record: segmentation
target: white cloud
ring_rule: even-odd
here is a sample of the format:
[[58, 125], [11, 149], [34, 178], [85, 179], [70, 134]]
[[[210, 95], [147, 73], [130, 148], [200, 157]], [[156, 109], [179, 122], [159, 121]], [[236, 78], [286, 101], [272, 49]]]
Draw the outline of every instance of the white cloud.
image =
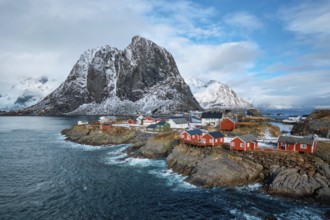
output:
[[299, 42], [304, 45], [308, 44], [315, 48], [322, 49], [326, 48], [329, 53], [330, 45], [330, 27], [329, 23], [330, 19], [330, 1], [322, 0], [320, 1], [310, 2], [306, 1], [299, 5], [295, 5], [294, 7], [285, 8], [280, 11], [279, 15], [283, 20], [285, 24], [285, 28], [290, 31], [296, 34], [298, 41]]
[[329, 23], [330, 19], [330, 1], [320, 1], [316, 2], [311, 2], [300, 5], [290, 8], [282, 9], [281, 14], [288, 25], [286, 26], [288, 30], [303, 34], [330, 34], [330, 27]]
[[232, 78], [237, 78], [245, 75], [249, 68], [253, 67], [256, 59], [260, 55], [260, 50], [257, 45], [251, 42], [242, 42], [226, 43], [214, 46], [212, 45], [205, 45], [199, 44], [193, 45], [188, 42], [187, 44], [181, 45], [174, 50], [179, 52], [179, 54], [174, 54], [178, 57], [177, 61], [181, 72], [184, 77], [194, 77], [208, 79], [213, 79], [222, 81], [231, 79]]
[[226, 16], [224, 20], [226, 24], [240, 28], [247, 30], [254, 31], [262, 28], [263, 26], [262, 22], [254, 15], [246, 12], [236, 12], [238, 13], [231, 14]]
[[[21, 78], [29, 76], [37, 76], [44, 75], [57, 80], [62, 79], [57, 77], [59, 72], [65, 69], [69, 69], [71, 64], [67, 62], [64, 62], [65, 58], [63, 58], [63, 54], [61, 52], [57, 52], [51, 51], [53, 52], [31, 53], [24, 52], [22, 53], [7, 53], [1, 54], [0, 59], [0, 73], [12, 73], [2, 78], [10, 81], [14, 79]], [[59, 62], [61, 64], [59, 67]]]
[[[272, 65], [268, 70], [280, 69], [291, 74], [268, 80], [263, 80], [253, 77], [253, 69], [261, 55], [263, 47], [251, 40], [243, 41], [230, 41], [225, 38], [229, 34], [224, 32], [229, 26], [235, 31], [251, 33], [266, 27], [266, 23], [261, 21], [258, 17], [248, 12], [231, 13], [224, 17], [214, 8], [200, 5], [191, 1], [171, 1], [125, 0], [121, 1], [113, 0], [75, 0], [69, 1], [61, 0], [53, 1], [33, 0], [11, 1], [0, 1], [0, 39], [0, 76], [7, 79], [25, 76], [43, 75], [63, 81], [68, 75], [81, 53], [88, 49], [108, 44], [123, 50], [130, 42], [133, 35], [140, 35], [146, 37], [164, 47], [173, 54], [181, 73], [185, 77], [194, 77], [219, 80], [232, 86], [238, 94], [246, 98], [254, 98], [256, 103], [269, 102], [298, 102], [294, 100], [305, 100], [299, 98], [307, 84], [312, 83], [316, 85], [308, 97], [317, 96], [328, 97], [329, 89], [321, 83], [328, 79], [324, 73], [320, 76], [314, 73], [328, 68], [329, 64], [328, 50], [302, 54], [295, 61], [294, 65]], [[310, 44], [314, 42], [321, 48], [330, 47], [329, 38], [330, 30], [326, 22], [329, 18], [329, 3], [324, 1], [324, 5], [305, 4], [294, 8], [283, 9], [280, 14], [286, 25], [287, 30], [294, 32]], [[290, 80], [295, 81], [295, 77], [300, 78], [299, 83], [293, 86], [290, 92]], [[296, 74], [297, 70], [301, 71], [306, 69], [310, 70], [302, 75]], [[285, 89], [279, 88], [278, 84], [284, 85]], [[308, 75], [314, 79], [308, 81]]]
[[309, 72], [297, 72], [262, 80], [248, 79], [244, 81], [244, 87], [237, 85], [237, 92], [253, 100], [255, 105], [273, 104], [274, 105], [304, 105], [311, 106], [319, 104], [328, 106], [330, 98], [329, 84], [330, 80], [330, 75], [328, 71], [311, 71]]

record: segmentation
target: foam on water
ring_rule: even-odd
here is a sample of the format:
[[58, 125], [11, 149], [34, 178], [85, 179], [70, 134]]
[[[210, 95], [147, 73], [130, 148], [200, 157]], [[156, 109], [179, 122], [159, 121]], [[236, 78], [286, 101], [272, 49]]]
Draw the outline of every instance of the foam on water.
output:
[[58, 142], [60, 147], [67, 147], [81, 149], [87, 151], [92, 151], [97, 150], [104, 149], [108, 147], [113, 147], [113, 145], [109, 145], [99, 146], [88, 145], [76, 143], [69, 141], [66, 140], [64, 135], [58, 134], [56, 140], [56, 142]]
[[107, 155], [106, 161], [105, 163], [113, 165], [126, 166], [131, 166], [135, 168], [137, 172], [142, 169], [147, 169], [146, 172], [157, 177], [158, 178], [165, 179], [165, 184], [173, 188], [173, 190], [181, 190], [197, 188], [195, 186], [184, 181], [186, 177], [183, 176], [176, 173], [171, 170], [167, 169], [166, 162], [165, 160], [157, 160], [142, 158], [137, 158], [127, 157], [127, 155], [124, 151], [127, 146], [123, 146], [125, 147], [120, 147], [115, 150], [108, 152]]
[[230, 213], [231, 214], [235, 216], [235, 220], [236, 218], [240, 219], [255, 220], [259, 220], [263, 219], [261, 217], [257, 217], [247, 213], [241, 211], [236, 209], [233, 209], [229, 211]]
[[289, 212], [278, 214], [275, 216], [281, 219], [287, 219], [298, 220], [305, 219], [318, 220], [322, 220], [323, 218], [321, 217], [323, 213], [318, 210], [311, 210], [311, 207], [306, 207], [302, 208], [299, 208], [289, 209]]
[[[166, 169], [166, 168], [164, 164], [164, 169], [156, 170], [158, 169], [151, 170], [147, 173], [154, 175], [158, 178], [161, 178], [166, 180], [166, 184], [169, 186], [174, 187], [173, 190], [185, 190], [196, 189], [197, 187], [185, 181], [186, 177], [183, 176], [174, 172], [172, 169]], [[165, 160], [164, 163], [165, 164]]]
[[256, 191], [258, 190], [263, 186], [259, 183], [256, 183], [247, 185], [243, 186], [237, 187], [235, 188], [239, 191]]

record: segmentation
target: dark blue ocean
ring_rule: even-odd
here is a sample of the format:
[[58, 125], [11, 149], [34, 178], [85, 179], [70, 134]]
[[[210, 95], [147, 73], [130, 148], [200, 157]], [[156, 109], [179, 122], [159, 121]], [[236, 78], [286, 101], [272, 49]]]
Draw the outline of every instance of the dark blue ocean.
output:
[[257, 184], [244, 187], [204, 189], [195, 187], [185, 182], [183, 177], [166, 169], [165, 160], [130, 159], [119, 161], [126, 155], [122, 152], [127, 145], [99, 147], [84, 146], [66, 141], [60, 134], [61, 130], [69, 127], [85, 117], [0, 117], [0, 219], [146, 219], [264, 219], [269, 216], [274, 216], [280, 219], [323, 219], [323, 214], [330, 208], [323, 205], [298, 202], [282, 198], [270, 196], [259, 191], [260, 186]]

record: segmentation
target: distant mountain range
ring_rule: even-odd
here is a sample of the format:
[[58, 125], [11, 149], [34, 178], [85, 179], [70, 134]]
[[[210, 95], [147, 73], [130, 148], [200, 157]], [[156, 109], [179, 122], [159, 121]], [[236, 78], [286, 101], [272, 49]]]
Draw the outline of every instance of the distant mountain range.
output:
[[0, 110], [23, 110], [26, 114], [43, 115], [60, 115], [64, 114], [73, 115], [120, 114], [131, 114], [139, 112], [148, 113], [168, 113], [178, 111], [196, 110], [218, 108], [252, 108], [251, 104], [236, 95], [234, 91], [225, 85], [213, 80], [206, 82], [196, 79], [187, 79], [187, 84], [180, 74], [173, 57], [168, 51], [149, 40], [135, 35], [126, 49], [122, 50], [109, 46], [105, 46], [85, 51], [80, 57], [65, 81], [58, 87], [58, 83], [45, 77], [31, 78], [26, 78], [16, 83], [8, 90], [0, 90]]
[[251, 108], [254, 106], [247, 101], [237, 96], [233, 89], [229, 88], [228, 86], [221, 83], [217, 81], [211, 80], [207, 82], [197, 79], [193, 79], [191, 78], [186, 80], [191, 89], [194, 96], [202, 107], [205, 109], [222, 109], [227, 108], [231, 109], [238, 108]]
[[20, 80], [10, 85], [1, 85], [0, 90], [0, 111], [20, 110], [24, 108], [28, 107], [37, 103], [54, 90], [58, 84], [55, 80], [50, 80], [44, 76], [38, 77], [27, 77]]

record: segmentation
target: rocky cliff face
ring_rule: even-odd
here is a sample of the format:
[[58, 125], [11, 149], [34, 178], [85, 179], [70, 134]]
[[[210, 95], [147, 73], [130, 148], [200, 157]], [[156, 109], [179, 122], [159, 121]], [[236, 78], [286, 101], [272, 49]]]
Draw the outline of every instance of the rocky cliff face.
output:
[[171, 154], [167, 158], [167, 166], [174, 171], [186, 176], [188, 176], [187, 181], [193, 184], [206, 187], [221, 186], [234, 186], [247, 184], [256, 182], [262, 178], [262, 172], [263, 168], [260, 164], [244, 159], [229, 154], [220, 148], [194, 148], [183, 145], [178, 145], [173, 150]]
[[137, 112], [170, 112], [178, 110], [184, 110], [201, 109], [198, 103], [193, 96], [188, 85], [184, 81], [179, 72], [174, 59], [171, 54], [151, 41], [135, 35], [132, 40], [131, 44], [123, 51], [107, 46], [89, 50], [83, 53], [73, 68], [65, 82], [42, 101], [26, 110], [34, 114], [47, 114], [51, 115], [68, 114], [131, 114]]
[[311, 134], [315, 134], [321, 137], [325, 137], [329, 138], [330, 134], [330, 111], [329, 109], [326, 109], [322, 110], [315, 110], [312, 114], [308, 116], [306, 120], [300, 122], [295, 124], [294, 125], [292, 129], [291, 134], [296, 135], [306, 136]]

